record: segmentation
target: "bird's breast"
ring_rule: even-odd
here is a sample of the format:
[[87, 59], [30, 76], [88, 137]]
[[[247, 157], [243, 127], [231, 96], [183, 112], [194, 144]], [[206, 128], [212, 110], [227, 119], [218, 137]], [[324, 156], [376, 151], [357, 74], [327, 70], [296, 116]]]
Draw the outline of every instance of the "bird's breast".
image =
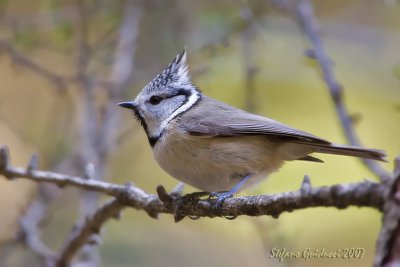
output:
[[156, 160], [161, 167], [169, 174], [177, 179], [204, 191], [219, 191], [230, 190], [244, 176], [250, 173], [254, 173], [254, 177], [248, 182], [247, 186], [258, 182], [269, 173], [278, 169], [283, 161], [274, 157], [274, 144], [261, 136], [215, 137], [206, 137], [192, 136], [180, 131], [178, 127], [175, 127], [164, 132], [164, 133], [153, 148], [153, 153]]

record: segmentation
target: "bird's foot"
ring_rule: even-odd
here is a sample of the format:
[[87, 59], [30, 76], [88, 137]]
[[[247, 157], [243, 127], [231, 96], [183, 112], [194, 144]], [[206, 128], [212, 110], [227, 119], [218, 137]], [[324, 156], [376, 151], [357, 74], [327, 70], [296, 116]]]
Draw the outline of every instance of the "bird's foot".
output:
[[214, 203], [213, 204], [213, 209], [216, 209], [214, 210], [221, 208], [224, 201], [228, 198], [229, 198], [233, 197], [234, 193], [231, 191], [224, 191], [220, 192], [214, 192], [210, 193], [209, 198], [210, 199], [216, 199]]
[[246, 175], [237, 183], [237, 184], [228, 191], [214, 192], [210, 193], [209, 198], [209, 199], [216, 198], [216, 200], [213, 204], [213, 209], [216, 210], [220, 208], [225, 200], [228, 198], [230, 198], [239, 191], [239, 190], [253, 175], [254, 174], [250, 173]]

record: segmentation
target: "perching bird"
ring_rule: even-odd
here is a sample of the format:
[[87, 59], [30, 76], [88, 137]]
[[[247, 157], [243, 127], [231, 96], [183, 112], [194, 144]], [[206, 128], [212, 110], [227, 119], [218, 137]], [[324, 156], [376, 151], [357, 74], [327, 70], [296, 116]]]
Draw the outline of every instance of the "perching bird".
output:
[[235, 194], [241, 189], [256, 184], [281, 167], [285, 161], [299, 160], [323, 162], [309, 154], [314, 152], [358, 157], [384, 161], [385, 154], [382, 150], [368, 149], [334, 144], [311, 134], [298, 130], [277, 121], [241, 110], [206, 96], [192, 83], [186, 61], [186, 50], [177, 55], [173, 62], [148, 84], [143, 88], [134, 101], [119, 103], [119, 106], [133, 110], [136, 117], [143, 127], [146, 133], [156, 161], [166, 172], [177, 179], [204, 191], [211, 192], [218, 197], [218, 203]]

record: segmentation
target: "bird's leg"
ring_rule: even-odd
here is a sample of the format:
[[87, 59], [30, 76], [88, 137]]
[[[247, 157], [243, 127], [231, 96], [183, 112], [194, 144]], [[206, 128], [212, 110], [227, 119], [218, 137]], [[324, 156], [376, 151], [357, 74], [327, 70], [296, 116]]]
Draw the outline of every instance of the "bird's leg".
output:
[[217, 208], [221, 207], [222, 204], [225, 199], [230, 198], [239, 191], [239, 189], [254, 175], [252, 173], [245, 175], [233, 188], [228, 191], [218, 192], [214, 192], [210, 193], [210, 197], [214, 197], [217, 198], [216, 203], [215, 201], [214, 207]]

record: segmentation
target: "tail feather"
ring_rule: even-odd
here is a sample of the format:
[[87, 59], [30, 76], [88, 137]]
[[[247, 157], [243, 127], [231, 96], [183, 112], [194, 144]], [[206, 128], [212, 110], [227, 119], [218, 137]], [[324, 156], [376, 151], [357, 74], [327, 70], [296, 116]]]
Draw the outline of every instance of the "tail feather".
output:
[[383, 150], [373, 149], [362, 148], [351, 146], [342, 145], [334, 144], [310, 144], [314, 149], [317, 153], [335, 154], [340, 155], [351, 156], [355, 157], [371, 159], [386, 162], [386, 154]]

